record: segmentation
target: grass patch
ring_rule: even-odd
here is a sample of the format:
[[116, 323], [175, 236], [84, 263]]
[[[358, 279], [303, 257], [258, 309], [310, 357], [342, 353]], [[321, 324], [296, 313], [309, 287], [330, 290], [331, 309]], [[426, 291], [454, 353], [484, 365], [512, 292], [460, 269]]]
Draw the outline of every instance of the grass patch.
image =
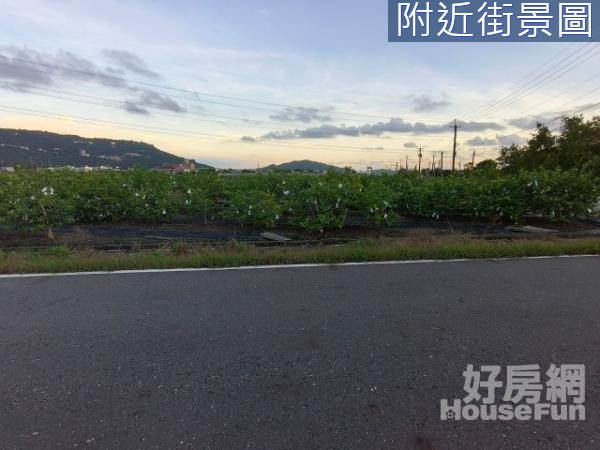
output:
[[90, 250], [73, 250], [63, 247], [34, 252], [0, 252], [0, 273], [47, 273], [149, 269], [198, 268], [236, 267], [248, 265], [278, 265], [308, 263], [318, 263], [331, 264], [351, 262], [438, 259], [479, 259], [513, 257], [576, 255], [600, 254], [600, 238], [563, 239], [554, 237], [511, 241], [490, 241], [462, 235], [438, 236], [370, 239], [339, 246], [330, 246], [275, 248], [258, 248], [233, 242], [226, 246], [216, 247], [185, 244], [168, 246], [159, 250], [124, 253], [113, 253]]

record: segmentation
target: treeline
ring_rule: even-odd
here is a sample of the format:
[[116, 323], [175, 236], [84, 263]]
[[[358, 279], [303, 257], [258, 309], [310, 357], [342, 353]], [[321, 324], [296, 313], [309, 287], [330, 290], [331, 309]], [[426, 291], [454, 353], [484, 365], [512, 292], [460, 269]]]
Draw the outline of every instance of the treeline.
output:
[[[563, 118], [562, 126], [559, 134], [554, 134], [546, 125], [538, 124], [536, 132], [525, 146], [513, 145], [502, 148], [500, 156], [496, 162], [497, 168], [507, 173], [516, 173], [520, 171], [543, 170], [572, 170], [590, 173], [594, 176], [600, 178], [600, 115], [590, 120], [586, 120], [581, 116]], [[493, 169], [495, 165], [493, 161], [488, 160], [477, 165], [479, 169]]]

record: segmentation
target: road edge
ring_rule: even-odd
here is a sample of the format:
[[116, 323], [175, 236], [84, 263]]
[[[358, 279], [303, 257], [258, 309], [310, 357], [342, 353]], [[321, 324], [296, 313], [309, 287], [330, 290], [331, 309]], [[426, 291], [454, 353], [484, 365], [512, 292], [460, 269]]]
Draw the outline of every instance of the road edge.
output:
[[319, 263], [297, 264], [263, 265], [240, 266], [236, 267], [201, 268], [148, 269], [80, 272], [50, 273], [8, 274], [0, 274], [0, 279], [36, 278], [59, 277], [90, 276], [117, 275], [152, 274], [161, 273], [179, 273], [241, 271], [252, 270], [277, 270], [300, 269], [319, 268], [335, 266], [340, 267], [378, 266], [437, 264], [511, 261], [526, 260], [574, 259], [581, 258], [599, 258], [600, 254], [586, 255], [543, 256], [519, 257], [493, 258], [474, 258], [439, 260], [412, 260], [390, 261], [357, 262], [339, 263]]

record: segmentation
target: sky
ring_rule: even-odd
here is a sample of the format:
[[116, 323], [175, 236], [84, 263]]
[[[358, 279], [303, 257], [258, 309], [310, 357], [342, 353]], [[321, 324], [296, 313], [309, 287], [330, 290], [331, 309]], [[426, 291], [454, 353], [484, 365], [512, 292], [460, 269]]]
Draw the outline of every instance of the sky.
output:
[[477, 161], [497, 156], [500, 146], [525, 142], [539, 120], [556, 129], [560, 126], [559, 116], [584, 111], [593, 116], [600, 89], [600, 43], [387, 43], [387, 1], [329, 0], [181, 1], [0, 0], [0, 126], [149, 142], [163, 150], [221, 168], [250, 168], [301, 159], [310, 159], [361, 170], [416, 164], [419, 146], [423, 148], [424, 162], [451, 158], [453, 137], [452, 122], [458, 118], [458, 162], [470, 161], [475, 150]]

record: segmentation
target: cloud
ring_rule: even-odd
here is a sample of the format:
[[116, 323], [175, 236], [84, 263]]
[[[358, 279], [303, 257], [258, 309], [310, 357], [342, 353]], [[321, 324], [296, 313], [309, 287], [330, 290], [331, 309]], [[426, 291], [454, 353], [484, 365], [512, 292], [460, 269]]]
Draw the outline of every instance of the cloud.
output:
[[493, 146], [498, 144], [498, 141], [495, 139], [485, 138], [479, 137], [481, 136], [476, 136], [476, 137], [466, 141], [465, 144], [469, 146]]
[[417, 148], [418, 145], [414, 142], [409, 142], [402, 145], [406, 148]]
[[126, 82], [119, 76], [110, 71], [101, 69], [95, 64], [70, 52], [59, 51], [54, 54], [46, 53], [25, 47], [7, 46], [0, 46], [0, 79], [32, 87], [41, 86], [45, 87], [56, 84], [56, 77], [88, 81], [96, 81], [108, 86], [122, 88], [127, 86]]
[[137, 105], [175, 112], [179, 113], [186, 112], [186, 109], [169, 97], [151, 90], [145, 89], [136, 89], [133, 91], [138, 93], [138, 97], [135, 102]]
[[254, 138], [250, 136], [243, 136], [240, 140], [243, 142], [250, 143], [257, 142], [257, 139]]
[[332, 118], [324, 114], [324, 112], [317, 108], [301, 107], [286, 107], [284, 110], [270, 116], [271, 119], [283, 122], [297, 122], [310, 123], [314, 121], [325, 122], [330, 122]]
[[41, 71], [33, 71], [21, 66], [13, 64], [12, 58], [8, 58], [0, 54], [0, 79], [2, 79], [6, 85], [11, 85], [20, 86], [24, 88], [34, 86], [49, 86], [53, 84], [53, 80], [50, 75]]
[[413, 96], [413, 110], [416, 112], [429, 112], [444, 108], [445, 107], [450, 105], [449, 101], [442, 99], [437, 100], [428, 95], [423, 95], [419, 96]]
[[123, 103], [125, 111], [129, 112], [133, 114], [144, 115], [148, 115], [150, 114], [148, 110], [144, 108], [143, 108], [132, 102], [128, 101]]
[[547, 113], [542, 115], [536, 116], [528, 116], [516, 118], [512, 119], [508, 121], [509, 125], [519, 128], [523, 130], [534, 130], [537, 128], [537, 124], [540, 123], [549, 126], [558, 121], [563, 117], [569, 115], [569, 111], [565, 111], [561, 112]]
[[170, 97], [150, 89], [138, 87], [127, 82], [121, 75], [119, 70], [112, 67], [102, 68], [90, 60], [78, 56], [70, 52], [60, 51], [53, 53], [47, 53], [25, 47], [7, 46], [0, 46], [0, 87], [22, 92], [33, 92], [37, 88], [41, 88], [69, 82], [73, 83], [78, 81], [99, 83], [107, 87], [119, 90], [134, 98], [127, 99], [123, 104], [123, 109], [133, 114], [150, 114], [145, 107], [184, 113], [186, 109]]
[[[386, 133], [399, 133], [419, 135], [432, 134], [442, 134], [448, 132], [450, 124], [434, 125], [430, 125], [420, 122], [412, 123], [406, 122], [399, 118], [394, 118], [387, 122], [381, 122], [374, 124], [367, 124], [360, 126], [350, 126], [322, 125], [318, 127], [283, 131], [273, 131], [262, 136], [261, 139], [266, 140], [318, 139], [332, 138], [339, 136], [353, 137], [368, 136], [380, 136]], [[494, 122], [468, 122], [461, 125], [464, 131], [475, 132], [480, 132], [488, 130], [503, 130], [503, 126]]]
[[124, 50], [118, 50], [104, 49], [103, 54], [116, 65], [136, 74], [149, 78], [158, 79], [162, 77], [159, 74], [149, 69], [146, 63], [139, 56], [132, 52]]
[[509, 135], [497, 135], [496, 137], [499, 143], [502, 147], [506, 147], [512, 145], [512, 144], [521, 145], [525, 145], [528, 141], [527, 139], [520, 136], [516, 134], [513, 134]]

